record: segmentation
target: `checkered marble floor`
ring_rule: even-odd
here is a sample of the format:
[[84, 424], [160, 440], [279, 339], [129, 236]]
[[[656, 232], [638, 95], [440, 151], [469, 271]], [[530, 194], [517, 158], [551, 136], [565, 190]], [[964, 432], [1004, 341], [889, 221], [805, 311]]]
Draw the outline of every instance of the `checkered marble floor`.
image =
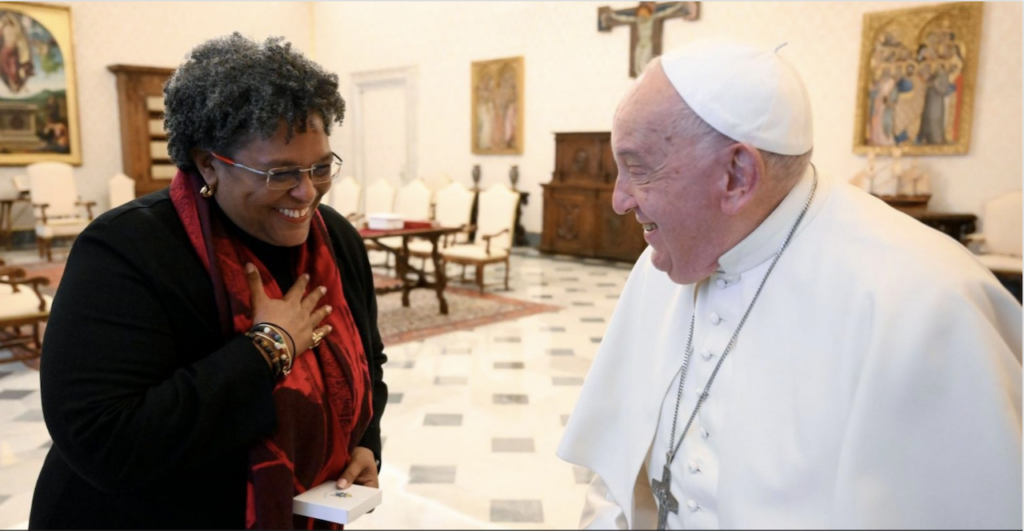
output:
[[[384, 443], [381, 481], [384, 497], [381, 507], [347, 527], [356, 529], [425, 528], [438, 529], [505, 528], [528, 529], [577, 528], [589, 472], [561, 461], [553, 454], [631, 266], [598, 260], [546, 256], [527, 249], [518, 249], [512, 259], [510, 292], [496, 291], [501, 295], [559, 306], [563, 309], [385, 348], [390, 358], [384, 372], [391, 391], [388, 408], [382, 420]], [[38, 373], [18, 364], [0, 365], [0, 528], [25, 528], [35, 481], [50, 442], [41, 416]], [[502, 266], [487, 267], [487, 281], [498, 283], [503, 277]], [[9, 263], [38, 260], [29, 254], [0, 254]]]

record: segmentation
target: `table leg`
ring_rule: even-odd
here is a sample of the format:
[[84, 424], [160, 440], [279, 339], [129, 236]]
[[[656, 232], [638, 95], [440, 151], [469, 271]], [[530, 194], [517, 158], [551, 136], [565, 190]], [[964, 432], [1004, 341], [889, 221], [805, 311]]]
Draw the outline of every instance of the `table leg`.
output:
[[408, 249], [408, 236], [402, 235], [402, 249], [400, 253], [396, 253], [395, 257], [396, 263], [396, 270], [398, 277], [402, 283], [402, 307], [410, 307], [410, 301], [409, 294], [412, 288], [412, 284], [407, 278], [409, 254]]
[[12, 219], [13, 201], [5, 201], [0, 202], [0, 239], [5, 245], [8, 251], [12, 249], [13, 232]]
[[441, 255], [438, 250], [438, 236], [436, 235], [431, 238], [432, 246], [432, 258], [435, 274], [435, 288], [440, 307], [440, 315], [447, 315], [449, 312], [448, 305], [444, 295], [444, 291], [446, 287], [446, 268]]

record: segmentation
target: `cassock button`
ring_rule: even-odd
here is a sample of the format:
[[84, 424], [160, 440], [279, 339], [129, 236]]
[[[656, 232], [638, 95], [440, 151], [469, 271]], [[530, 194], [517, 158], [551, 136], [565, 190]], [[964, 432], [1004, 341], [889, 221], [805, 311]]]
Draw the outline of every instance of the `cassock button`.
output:
[[721, 278], [717, 279], [716, 284], [718, 288], [725, 288], [728, 284], [728, 283], [725, 279]]
[[696, 473], [700, 471], [700, 467], [698, 462], [690, 460], [688, 464], [688, 468], [691, 473]]
[[710, 320], [713, 325], [718, 325], [721, 321], [722, 320], [720, 316], [716, 313], [712, 312], [709, 317], [710, 317]]
[[687, 501], [686, 505], [688, 509], [692, 512], [696, 512], [700, 507], [697, 503], [696, 501], [691, 499]]
[[701, 357], [705, 360], [707, 361], [711, 359], [712, 358], [712, 354], [709, 349], [705, 349], [700, 352]]
[[699, 433], [700, 437], [705, 440], [709, 438], [709, 432], [703, 428], [702, 427], [699, 431]]

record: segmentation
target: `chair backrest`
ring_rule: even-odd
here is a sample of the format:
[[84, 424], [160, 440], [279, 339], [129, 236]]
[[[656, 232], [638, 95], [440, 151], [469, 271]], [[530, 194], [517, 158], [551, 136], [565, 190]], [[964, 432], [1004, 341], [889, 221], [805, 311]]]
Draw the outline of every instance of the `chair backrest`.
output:
[[360, 191], [361, 187], [355, 179], [350, 176], [348, 176], [339, 180], [332, 185], [331, 196], [329, 204], [337, 211], [344, 216], [348, 216], [358, 213], [359, 209]]
[[29, 176], [31, 200], [33, 204], [48, 204], [46, 211], [46, 217], [71, 217], [79, 215], [79, 209], [76, 204], [78, 197], [71, 164], [59, 162], [39, 162], [27, 166], [26, 170]]
[[432, 192], [421, 179], [415, 179], [398, 190], [394, 212], [401, 215], [407, 220], [428, 220], [430, 216], [430, 207], [432, 200]]
[[474, 194], [461, 183], [454, 181], [435, 193], [435, 218], [437, 222], [446, 227], [456, 227], [470, 224]]
[[19, 193], [30, 192], [30, 185], [27, 176], [23, 175], [16, 175], [12, 177], [12, 181], [15, 188]]
[[112, 177], [109, 183], [109, 190], [110, 208], [112, 209], [129, 202], [135, 199], [135, 181], [123, 173], [118, 173]]
[[481, 245], [485, 243], [480, 236], [494, 234], [507, 228], [507, 232], [491, 239], [490, 250], [510, 250], [514, 234], [514, 227], [515, 217], [520, 199], [520, 194], [502, 183], [496, 183], [479, 194], [476, 239], [476, 244]]
[[993, 254], [1008, 255], [1022, 257], [1022, 191], [1016, 190], [1001, 195], [984, 204], [982, 216], [983, 225], [982, 230], [985, 236], [986, 250]]
[[394, 199], [395, 191], [393, 186], [386, 179], [377, 179], [366, 188], [366, 200], [364, 213], [368, 214], [381, 213], [391, 213], [394, 205]]

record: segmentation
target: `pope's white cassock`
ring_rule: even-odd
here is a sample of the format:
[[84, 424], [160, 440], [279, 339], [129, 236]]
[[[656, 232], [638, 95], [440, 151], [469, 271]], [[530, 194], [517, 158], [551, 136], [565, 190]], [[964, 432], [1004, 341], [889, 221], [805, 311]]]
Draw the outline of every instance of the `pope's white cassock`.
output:
[[[1022, 307], [962, 245], [843, 182], [820, 175], [816, 195], [800, 227], [767, 282], [672, 465], [671, 490], [680, 510], [668, 517], [669, 528], [858, 528], [863, 527], [1022, 528], [1021, 353]], [[642, 528], [656, 525], [656, 509], [649, 478], [661, 479], [691, 316], [696, 311], [693, 351], [679, 409], [678, 430], [682, 429], [773, 257], [807, 200], [814, 170], [810, 170], [764, 224], [721, 258], [719, 271], [695, 285], [678, 285], [652, 266], [649, 248], [634, 267], [566, 429], [557, 455], [597, 473], [587, 495], [582, 526], [595, 528]]]

